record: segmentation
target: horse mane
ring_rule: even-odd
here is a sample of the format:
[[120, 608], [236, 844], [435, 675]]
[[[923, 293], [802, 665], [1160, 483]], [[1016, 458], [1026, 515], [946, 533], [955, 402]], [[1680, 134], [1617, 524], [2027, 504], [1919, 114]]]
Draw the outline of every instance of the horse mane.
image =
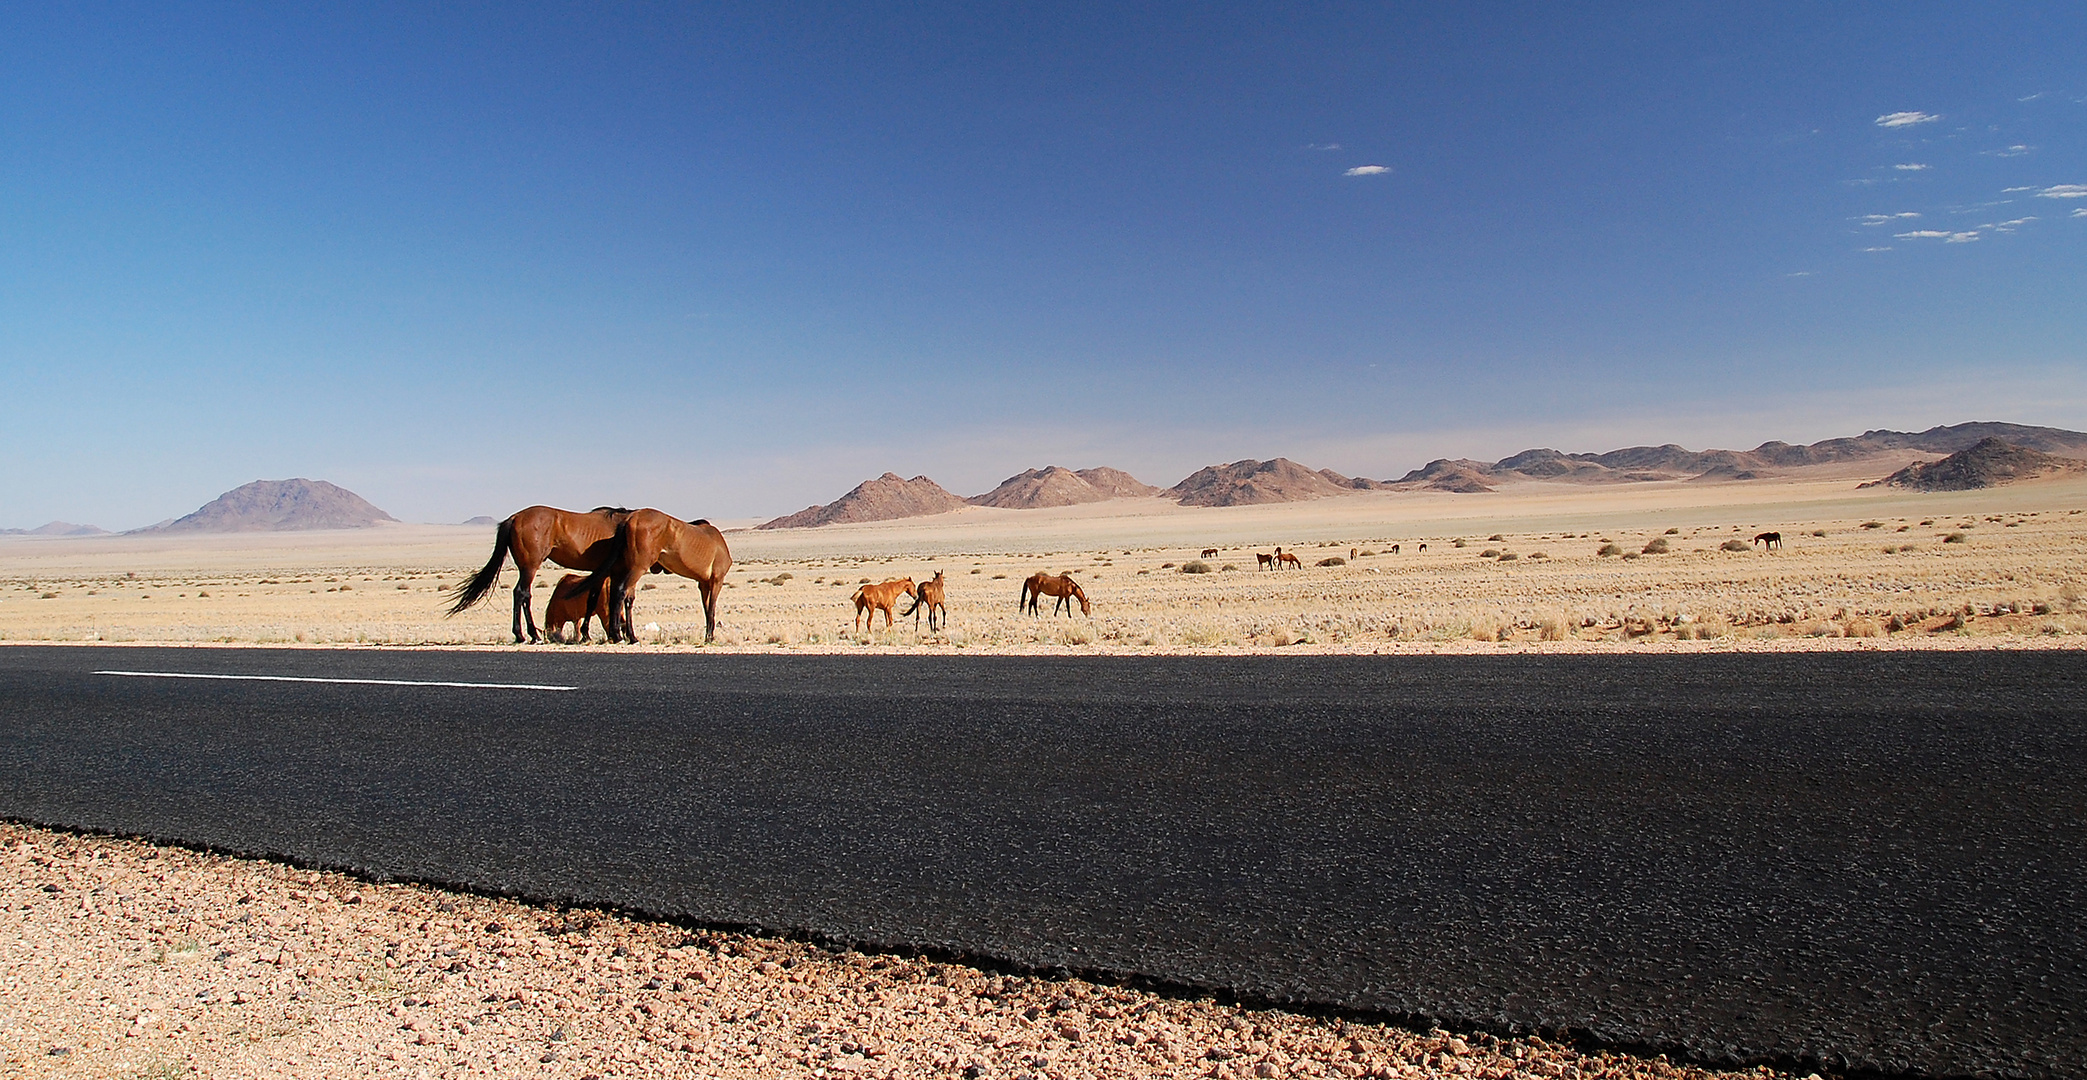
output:
[[635, 512], [629, 508], [624, 507], [598, 506], [589, 512], [596, 513], [609, 512], [626, 514]]

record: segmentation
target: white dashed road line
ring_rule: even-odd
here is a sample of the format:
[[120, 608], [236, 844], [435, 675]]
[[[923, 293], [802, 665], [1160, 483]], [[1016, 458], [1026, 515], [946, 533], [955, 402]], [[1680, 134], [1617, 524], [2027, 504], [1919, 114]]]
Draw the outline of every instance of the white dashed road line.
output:
[[134, 677], [244, 681], [270, 681], [304, 683], [502, 689], [549, 691], [573, 691], [580, 688], [575, 686], [535, 684], [483, 683], [471, 682], [309, 677], [262, 675], [103, 670], [92, 672], [99, 675]]

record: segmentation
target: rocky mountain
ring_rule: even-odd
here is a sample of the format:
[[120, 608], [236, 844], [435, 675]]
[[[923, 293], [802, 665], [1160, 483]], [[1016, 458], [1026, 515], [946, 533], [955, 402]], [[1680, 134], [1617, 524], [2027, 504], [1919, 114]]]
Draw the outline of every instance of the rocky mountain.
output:
[[1987, 439], [1998, 438], [2020, 448], [2051, 454], [2087, 456], [2087, 433], [2006, 423], [1976, 422], [1928, 429], [1917, 433], [1876, 429], [1855, 437], [1829, 439], [1808, 446], [1769, 441], [1749, 451], [1721, 450], [1692, 451], [1675, 444], [1632, 447], [1601, 453], [1566, 454], [1549, 448], [1527, 450], [1490, 464], [1466, 460], [1437, 460], [1402, 477], [1396, 484], [1401, 488], [1464, 491], [1489, 490], [1492, 483], [1516, 480], [1541, 480], [1581, 483], [1619, 483], [1683, 479], [1710, 481], [1755, 479], [1782, 469], [1862, 459], [1904, 449], [1951, 455]]
[[41, 526], [30, 529], [0, 529], [0, 535], [63, 536], [107, 535], [109, 531], [93, 525], [82, 525], [61, 521], [53, 521]]
[[133, 532], [204, 532], [215, 533], [363, 528], [397, 520], [357, 495], [328, 482], [295, 478], [281, 481], [254, 481], [226, 493], [187, 516]]
[[1013, 509], [1032, 509], [1095, 502], [1118, 498], [1158, 495], [1161, 489], [1142, 483], [1123, 471], [1110, 468], [1097, 468], [1074, 471], [1053, 465], [1040, 470], [1032, 469], [1008, 478], [992, 491], [963, 500], [973, 505]]
[[832, 503], [812, 506], [793, 514], [771, 520], [755, 527], [759, 529], [799, 528], [844, 523], [879, 521], [935, 514], [962, 507], [966, 502], [923, 475], [904, 480], [894, 473], [887, 472], [880, 477], [866, 481]]
[[459, 523], [466, 526], [495, 526], [499, 524], [500, 519], [485, 515], [478, 515]]
[[1307, 500], [1387, 487], [1383, 482], [1346, 476], [1329, 470], [1312, 470], [1291, 460], [1281, 457], [1267, 461], [1245, 459], [1227, 465], [1207, 466], [1161, 494], [1174, 498], [1182, 506], [1235, 506]]
[[1990, 487], [2056, 474], [2087, 471], [2087, 461], [2062, 457], [2014, 444], [1997, 437], [1987, 437], [1938, 461], [1913, 464], [1881, 480], [1865, 484], [1860, 487], [1892, 486], [1925, 491], [1971, 490]]

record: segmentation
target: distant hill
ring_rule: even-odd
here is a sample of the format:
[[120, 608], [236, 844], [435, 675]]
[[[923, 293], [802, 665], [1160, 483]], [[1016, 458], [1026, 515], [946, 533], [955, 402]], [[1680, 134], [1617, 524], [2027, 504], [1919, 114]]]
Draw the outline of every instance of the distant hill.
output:
[[362, 528], [397, 520], [358, 496], [329, 482], [296, 478], [279, 481], [255, 481], [228, 492], [186, 516], [133, 532], [140, 533], [183, 532], [221, 533]]
[[1118, 498], [1158, 495], [1161, 489], [1140, 482], [1126, 472], [1111, 468], [1094, 468], [1075, 471], [1052, 465], [1040, 470], [1032, 469], [1009, 478], [990, 492], [963, 500], [973, 505], [1013, 509], [1032, 509], [1095, 502]]
[[1926, 491], [1974, 490], [2063, 473], [2087, 471], [2087, 461], [2061, 457], [2011, 443], [1998, 437], [1987, 437], [1938, 461], [1913, 464], [1881, 480], [1859, 486], [1863, 487], [1890, 486]]
[[1973, 422], [1912, 433], [1878, 429], [1853, 438], [1838, 438], [1807, 445], [1770, 441], [1749, 451], [1719, 450], [1692, 451], [1675, 444], [1632, 447], [1601, 453], [1566, 454], [1552, 449], [1529, 449], [1492, 463], [1438, 460], [1407, 474], [1396, 483], [1400, 488], [1468, 491], [1489, 490], [1492, 483], [1515, 480], [1542, 480], [1581, 483], [1622, 483], [1677, 479], [1720, 480], [1753, 480], [1786, 468], [1859, 460], [1902, 449], [1953, 455], [1991, 437], [2039, 453], [2087, 456], [2087, 434], [2061, 429], [1989, 422]]
[[759, 529], [801, 528], [844, 523], [880, 521], [940, 513], [965, 506], [965, 501], [923, 475], [906, 480], [889, 471], [880, 477], [866, 481], [833, 503], [812, 506], [793, 514], [771, 520], [755, 527]]
[[1197, 471], [1163, 493], [1176, 499], [1179, 504], [1191, 506], [1236, 506], [1307, 500], [1386, 487], [1379, 481], [1348, 477], [1330, 470], [1312, 470], [1286, 458], [1278, 458], [1267, 461], [1245, 459], [1227, 465], [1209, 466]]
[[82, 525], [59, 521], [53, 521], [41, 526], [30, 529], [0, 529], [0, 535], [63, 536], [78, 536], [107, 535], [109, 531], [93, 525]]
[[479, 515], [465, 520], [459, 524], [467, 526], [494, 526], [499, 524], [500, 519], [485, 515]]

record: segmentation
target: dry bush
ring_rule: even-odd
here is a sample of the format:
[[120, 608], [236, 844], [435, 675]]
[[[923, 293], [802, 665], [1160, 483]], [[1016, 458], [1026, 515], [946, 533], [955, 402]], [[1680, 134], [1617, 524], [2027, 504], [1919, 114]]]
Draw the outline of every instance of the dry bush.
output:
[[1336, 567], [1346, 565], [1346, 559], [1338, 556], [1333, 556], [1319, 561], [1316, 565], [1320, 567]]
[[1487, 540], [1494, 542], [1504, 542], [1504, 535], [1497, 533], [1487, 537]]
[[1174, 568], [1176, 565], [1174, 562], [1169, 561], [1161, 563], [1160, 567], [1162, 569]]
[[1872, 520], [1863, 523], [1860, 527], [1864, 529], [1877, 529], [1883, 527], [1883, 522]]
[[1555, 611], [1544, 615], [1538, 621], [1539, 639], [1545, 641], [1558, 641], [1567, 640], [1570, 635], [1569, 621]]
[[1504, 628], [1500, 619], [1492, 617], [1479, 617], [1472, 620], [1468, 635], [1474, 640], [1485, 642], [1495, 642], [1502, 639]]
[[1192, 560], [1181, 565], [1178, 570], [1184, 574], [1207, 574], [1211, 572], [1211, 567], [1206, 563], [1200, 560]]
[[1501, 553], [1498, 549], [1487, 548], [1480, 552], [1479, 557], [1485, 559], [1492, 559], [1500, 557]]
[[1597, 550], [1596, 554], [1601, 557], [1611, 557], [1623, 554], [1623, 549], [1612, 542], [1606, 542]]
[[1076, 623], [1065, 626], [1060, 630], [1059, 637], [1062, 644], [1075, 646], [1092, 644], [1096, 639], [1096, 635], [1093, 629], [1085, 624]]
[[1669, 545], [1665, 538], [1663, 536], [1654, 538], [1645, 544], [1641, 550], [1641, 554], [1663, 554], [1669, 552]]
[[1460, 538], [1452, 541], [1452, 547], [1459, 549], [1461, 549], [1467, 546], [1467, 542]]
[[1952, 532], [1943, 538], [1943, 543], [1954, 544], [1961, 544], [1966, 542], [1967, 538], [1965, 534], [1961, 532]]
[[1226, 563], [1219, 568], [1221, 572], [1235, 572], [1239, 569], [1236, 564]]
[[1731, 538], [1720, 545], [1720, 550], [1731, 552], [1749, 552], [1753, 550], [1753, 545], [1743, 540], [1736, 538]]
[[1666, 529], [1664, 535], [1679, 535], [1680, 531], [1677, 527], [1671, 527]]
[[1504, 552], [1499, 555], [1498, 561], [1504, 563], [1504, 562], [1517, 560], [1519, 556], [1512, 552]]

